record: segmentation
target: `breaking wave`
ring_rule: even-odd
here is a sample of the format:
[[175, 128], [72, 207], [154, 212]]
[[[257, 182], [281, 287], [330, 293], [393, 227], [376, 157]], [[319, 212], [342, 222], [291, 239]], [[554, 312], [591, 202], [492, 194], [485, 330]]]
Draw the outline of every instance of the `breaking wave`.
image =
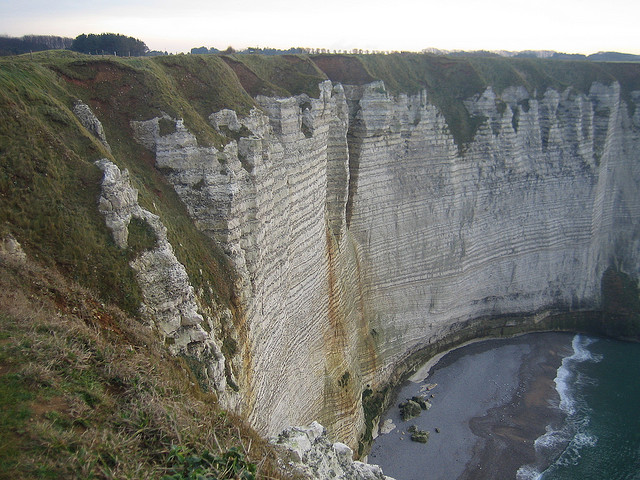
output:
[[537, 463], [521, 466], [517, 473], [516, 480], [541, 480], [545, 478], [545, 473], [551, 473], [554, 467], [576, 464], [581, 456], [581, 451], [585, 448], [595, 447], [598, 440], [596, 436], [589, 431], [590, 409], [579, 393], [581, 385], [594, 384], [595, 380], [578, 371], [576, 367], [582, 362], [600, 362], [602, 357], [594, 354], [587, 348], [597, 340], [577, 334], [572, 341], [573, 354], [564, 358], [555, 378], [556, 389], [560, 398], [558, 408], [566, 414], [566, 419], [560, 428], [554, 428], [550, 425], [546, 427], [546, 433], [534, 441]]

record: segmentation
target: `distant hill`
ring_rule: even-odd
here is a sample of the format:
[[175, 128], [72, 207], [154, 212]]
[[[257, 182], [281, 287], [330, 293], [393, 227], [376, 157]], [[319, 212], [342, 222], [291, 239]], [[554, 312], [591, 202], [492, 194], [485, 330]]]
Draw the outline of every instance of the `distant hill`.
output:
[[425, 49], [422, 53], [431, 53], [453, 57], [491, 57], [528, 58], [533, 58], [557, 60], [584, 60], [600, 62], [640, 62], [640, 55], [617, 52], [599, 52], [591, 55], [575, 54], [545, 50], [505, 51], [450, 51], [431, 49]]
[[551, 51], [532, 51], [513, 52], [499, 52], [503, 56], [507, 56], [517, 58], [546, 58], [554, 60], [586, 60], [600, 62], [640, 62], [640, 55], [616, 52], [599, 52], [591, 55], [577, 54], [573, 54]]
[[625, 53], [613, 52], [600, 52], [588, 56], [587, 59], [593, 61], [598, 61], [629, 62], [640, 62], [640, 55], [629, 54]]

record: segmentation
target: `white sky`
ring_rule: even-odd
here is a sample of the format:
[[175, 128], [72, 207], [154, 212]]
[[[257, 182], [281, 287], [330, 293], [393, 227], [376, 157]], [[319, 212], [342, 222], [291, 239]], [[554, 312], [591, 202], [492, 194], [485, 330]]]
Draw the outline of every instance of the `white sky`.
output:
[[333, 49], [404, 50], [419, 51], [426, 48], [477, 50], [552, 50], [570, 53], [595, 53], [599, 51], [615, 51], [640, 54], [640, 2], [635, 0], [539, 0], [535, 2], [512, 0], [372, 0], [365, 2], [349, 0], [154, 0], [0, 0], [0, 34], [15, 36], [30, 34], [45, 34], [74, 37], [82, 33], [120, 33], [140, 39], [152, 50], [187, 53], [193, 47], [203, 46], [224, 49], [230, 45], [237, 49], [253, 46], [285, 48], [296, 46]]

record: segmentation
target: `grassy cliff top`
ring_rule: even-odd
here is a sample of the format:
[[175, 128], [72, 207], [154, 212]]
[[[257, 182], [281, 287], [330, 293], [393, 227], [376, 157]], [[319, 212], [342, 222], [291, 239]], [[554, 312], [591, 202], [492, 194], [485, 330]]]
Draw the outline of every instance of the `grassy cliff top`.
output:
[[[203, 144], [220, 144], [221, 140], [206, 118], [213, 108], [233, 107], [248, 110], [253, 104], [233, 73], [219, 58], [191, 58], [175, 63], [170, 57], [158, 59], [131, 59], [97, 58], [66, 52], [45, 52], [40, 55], [0, 58], [0, 227], [14, 234], [31, 256], [55, 265], [84, 286], [98, 292], [105, 301], [113, 302], [135, 315], [141, 298], [129, 261], [135, 252], [121, 251], [114, 243], [97, 208], [102, 173], [92, 162], [101, 158], [109, 158], [122, 168], [129, 169], [143, 207], [161, 216], [177, 256], [187, 268], [192, 282], [209, 296], [208, 301], [231, 304], [230, 269], [219, 247], [197, 230], [172, 187], [155, 167], [152, 153], [133, 141], [130, 120], [146, 120], [164, 112], [183, 119]], [[112, 150], [108, 152], [79, 122], [71, 110], [77, 98], [87, 103], [101, 121]], [[195, 73], [185, 76], [176, 71], [182, 68]]]
[[321, 55], [311, 57], [332, 81], [359, 85], [368, 83], [374, 80], [382, 80], [391, 93], [415, 94], [426, 88], [429, 100], [442, 111], [458, 144], [464, 144], [472, 139], [477, 125], [469, 116], [462, 101], [483, 92], [489, 85], [498, 93], [511, 86], [524, 86], [532, 97], [541, 97], [548, 88], [560, 91], [570, 87], [581, 93], [588, 93], [590, 86], [595, 82], [610, 84], [617, 81], [621, 86], [623, 97], [629, 103], [631, 91], [640, 90], [640, 63], [593, 62], [584, 60], [551, 60], [531, 58], [479, 57], [451, 57], [428, 54], [401, 53], [388, 55]]
[[331, 80], [349, 84], [364, 84], [376, 80], [383, 80], [390, 91], [396, 94], [401, 93], [414, 94], [425, 88], [435, 94], [457, 97], [468, 98], [490, 86], [499, 92], [510, 86], [525, 86], [532, 96], [537, 93], [541, 95], [549, 88], [561, 90], [571, 87], [586, 94], [593, 82], [608, 84], [618, 80], [624, 91], [640, 90], [640, 63], [606, 62], [596, 62], [584, 60], [559, 60], [555, 59], [461, 56], [454, 57], [413, 53], [386, 54], [358, 55], [316, 55], [311, 58]]
[[314, 98], [319, 95], [318, 84], [328, 78], [308, 56], [300, 55], [287, 55], [275, 56], [238, 54], [230, 56], [223, 56], [222, 59], [233, 69], [245, 90], [253, 97], [258, 95], [275, 96], [290, 96], [305, 93]]

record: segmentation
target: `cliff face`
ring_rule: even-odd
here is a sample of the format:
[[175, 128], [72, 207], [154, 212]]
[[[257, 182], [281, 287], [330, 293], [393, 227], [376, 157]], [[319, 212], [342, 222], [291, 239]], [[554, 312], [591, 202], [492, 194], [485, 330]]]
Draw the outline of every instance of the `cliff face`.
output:
[[210, 117], [218, 130], [246, 133], [221, 151], [197, 146], [195, 138], [178, 122], [175, 133], [163, 136], [159, 135], [158, 119], [134, 124], [138, 139], [154, 151], [157, 165], [163, 169], [200, 228], [221, 243], [239, 273], [237, 289], [243, 324], [236, 339], [241, 349], [231, 362], [234, 381], [240, 388], [239, 395], [227, 400], [245, 414], [260, 431], [273, 435], [289, 425], [304, 424], [315, 418], [329, 419], [336, 437], [353, 438], [362, 427], [360, 412], [360, 354], [369, 361], [365, 349], [369, 329], [360, 328], [359, 296], [354, 246], [346, 236], [345, 211], [348, 172], [347, 151], [348, 111], [342, 87], [327, 82], [322, 85], [320, 98], [301, 97], [280, 99], [261, 97], [257, 99], [261, 109], [239, 120], [233, 111], [222, 111]]
[[347, 87], [324, 82], [319, 98], [257, 98], [260, 109], [243, 119], [226, 109], [209, 118], [217, 130], [236, 138], [223, 150], [200, 147], [179, 121], [174, 133], [160, 136], [157, 119], [134, 124], [139, 140], [149, 147], [200, 228], [223, 245], [240, 275], [237, 287], [244, 325], [237, 342], [242, 346], [231, 365], [240, 392], [232, 401], [260, 431], [272, 435], [289, 425], [306, 424], [318, 418], [335, 436], [353, 444], [365, 426], [362, 392], [388, 383], [396, 366], [411, 353], [445, 338], [477, 317], [599, 309], [601, 276], [611, 265], [639, 278], [640, 199], [636, 187], [640, 179], [638, 107], [623, 102], [619, 85], [592, 84], [588, 94], [550, 89], [535, 99], [522, 87], [505, 88], [498, 96], [491, 87], [464, 102], [469, 113], [483, 119], [473, 141], [461, 148], [455, 143], [442, 113], [429, 102], [429, 94], [389, 96], [382, 82]]
[[[554, 313], [620, 311], [620, 299], [603, 302], [602, 291], [623, 293], [637, 307], [637, 291], [630, 287], [640, 276], [640, 70], [634, 66], [450, 59], [426, 56], [222, 57], [193, 55], [140, 60], [75, 57], [3, 64], [1, 107], [0, 214], [6, 228], [32, 257], [51, 258], [63, 271], [155, 327], [173, 354], [184, 356], [203, 387], [216, 391], [222, 405], [243, 415], [262, 435], [275, 435], [287, 427], [320, 421], [332, 437], [353, 446], [370, 435], [386, 389], [423, 354], [475, 336], [556, 327]], [[589, 325], [607, 333], [603, 315], [594, 314]], [[27, 132], [34, 145], [20, 141], [16, 132]], [[587, 328], [573, 317], [571, 328]]]
[[382, 93], [365, 88], [351, 135], [361, 143], [350, 161], [357, 170], [356, 184], [352, 186], [350, 233], [362, 248], [367, 281], [367, 303], [373, 312], [372, 327], [380, 334], [379, 355], [391, 365], [409, 350], [442, 339], [456, 322], [484, 316], [555, 309], [586, 309], [599, 307], [601, 274], [615, 264], [638, 278], [638, 248], [634, 238], [638, 232], [638, 200], [634, 191], [638, 176], [637, 130], [620, 98], [619, 87], [594, 84], [588, 95], [548, 90], [540, 100], [530, 98], [523, 88], [508, 88], [499, 97], [490, 89], [466, 102], [470, 112], [487, 118], [463, 153], [459, 154], [439, 113], [419, 98], [391, 101]]

